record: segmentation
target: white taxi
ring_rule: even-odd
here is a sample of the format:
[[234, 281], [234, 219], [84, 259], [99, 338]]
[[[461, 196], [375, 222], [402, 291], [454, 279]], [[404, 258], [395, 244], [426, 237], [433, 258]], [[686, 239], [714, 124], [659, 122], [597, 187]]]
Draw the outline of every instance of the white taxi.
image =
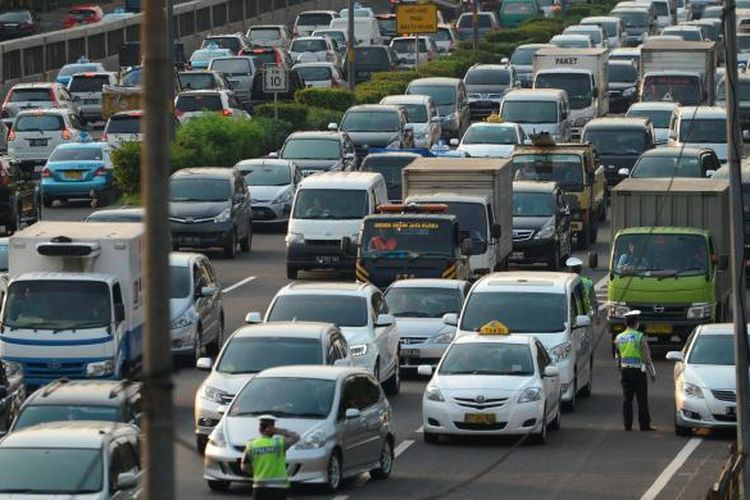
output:
[[457, 338], [450, 346], [434, 373], [430, 364], [417, 367], [420, 375], [433, 375], [423, 395], [423, 436], [426, 443], [436, 443], [441, 435], [529, 435], [535, 441], [542, 444], [546, 442], [548, 429], [559, 430], [561, 418], [561, 388], [558, 368], [554, 365], [541, 342], [532, 336], [510, 334], [508, 328], [500, 322], [492, 321], [482, 327], [478, 333]]

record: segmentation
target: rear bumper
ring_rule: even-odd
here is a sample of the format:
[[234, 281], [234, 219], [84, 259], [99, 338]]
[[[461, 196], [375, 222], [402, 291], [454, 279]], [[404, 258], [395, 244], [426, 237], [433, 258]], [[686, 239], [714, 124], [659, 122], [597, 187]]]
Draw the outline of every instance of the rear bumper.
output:
[[42, 192], [43, 196], [82, 196], [89, 197], [92, 191], [98, 193], [105, 191], [113, 187], [113, 180], [111, 176], [98, 176], [90, 181], [59, 181], [43, 178], [41, 184]]
[[541, 240], [527, 239], [529, 240], [513, 241], [513, 250], [510, 256], [510, 261], [520, 263], [546, 262], [554, 254], [555, 248], [555, 242], [553, 239]]
[[170, 227], [173, 243], [178, 247], [202, 248], [223, 247], [229, 243], [234, 227], [231, 222], [223, 223], [204, 222], [192, 224], [187, 224], [171, 222]]

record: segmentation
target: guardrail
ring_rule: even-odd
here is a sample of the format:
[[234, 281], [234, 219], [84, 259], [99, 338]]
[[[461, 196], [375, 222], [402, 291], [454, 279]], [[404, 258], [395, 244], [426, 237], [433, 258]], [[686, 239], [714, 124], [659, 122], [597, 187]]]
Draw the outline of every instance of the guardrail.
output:
[[713, 484], [706, 497], [707, 500], [739, 500], [741, 497], [741, 492], [740, 477], [744, 461], [744, 456], [737, 454], [736, 443], [732, 443], [729, 447], [730, 453], [730, 457], [722, 468], [718, 480]]
[[[102, 62], [108, 69], [116, 70], [119, 50], [124, 43], [139, 41], [142, 13], [130, 17], [41, 34], [0, 43], [0, 75], [2, 79], [0, 90], [3, 94], [14, 84], [22, 82], [52, 80], [61, 66], [74, 62], [82, 56], [94, 61]], [[252, 24], [266, 23], [285, 24], [292, 22], [300, 11], [315, 9], [337, 9], [345, 6], [346, 0], [195, 0], [174, 6], [175, 36], [183, 44], [186, 56], [199, 46], [205, 36], [210, 34], [244, 31]]]

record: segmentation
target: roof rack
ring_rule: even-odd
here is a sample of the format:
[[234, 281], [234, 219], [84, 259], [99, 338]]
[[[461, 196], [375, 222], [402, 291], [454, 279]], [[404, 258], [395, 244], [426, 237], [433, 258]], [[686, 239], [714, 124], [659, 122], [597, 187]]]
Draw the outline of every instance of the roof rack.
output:
[[61, 378], [55, 380], [46, 386], [43, 391], [41, 396], [46, 397], [48, 396], [57, 389], [61, 386], [66, 384], [71, 381], [66, 378]]
[[118, 393], [124, 389], [131, 383], [129, 380], [125, 379], [126, 380], [122, 380], [110, 390], [108, 397], [110, 399], [112, 399], [116, 397]]

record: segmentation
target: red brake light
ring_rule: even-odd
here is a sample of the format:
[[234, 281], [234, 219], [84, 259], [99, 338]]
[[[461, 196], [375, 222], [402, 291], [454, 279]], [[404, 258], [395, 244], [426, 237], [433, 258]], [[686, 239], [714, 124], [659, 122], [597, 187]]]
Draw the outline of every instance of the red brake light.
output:
[[15, 140], [16, 136], [16, 134], [14, 130], [12, 128], [8, 133], [7, 141], [10, 142]]
[[95, 176], [105, 176], [109, 173], [108, 172], [107, 168], [102, 166], [102, 167], [97, 168], [97, 169], [95, 172]]
[[49, 168], [45, 166], [42, 170], [41, 175], [41, 177], [48, 177], [46, 178], [52, 177], [52, 174]]
[[233, 112], [229, 109], [223, 109], [222, 111], [222, 115], [225, 116], [232, 116], [233, 114]]

